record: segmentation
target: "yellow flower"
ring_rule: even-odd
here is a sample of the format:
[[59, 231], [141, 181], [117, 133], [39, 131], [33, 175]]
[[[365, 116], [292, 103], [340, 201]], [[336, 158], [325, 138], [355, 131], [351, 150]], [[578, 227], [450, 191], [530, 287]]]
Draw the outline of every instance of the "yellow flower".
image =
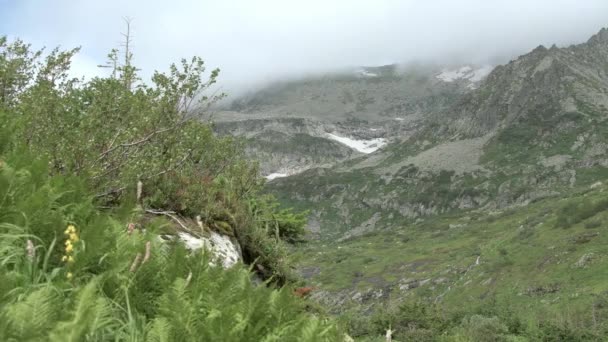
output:
[[79, 238], [77, 234], [75, 233], [70, 233], [69, 235], [69, 239], [73, 242], [78, 242], [79, 240]]
[[73, 276], [72, 272], [68, 272], [66, 275], [67, 280], [68, 279], [72, 279], [73, 277]]
[[68, 260], [68, 256], [64, 255], [61, 260], [64, 262], [66, 262]]
[[66, 240], [64, 244], [67, 246], [67, 245], [71, 245], [73, 243], [69, 240]]
[[74, 261], [74, 260], [73, 256], [68, 256], [67, 258], [67, 262], [69, 263], [73, 263]]
[[76, 231], [75, 227], [72, 225], [68, 225], [67, 229], [64, 232], [65, 235], [68, 235], [72, 233], [75, 233]]
[[65, 246], [67, 247], [65, 249], [66, 253], [71, 253], [73, 251], [73, 247], [71, 243]]

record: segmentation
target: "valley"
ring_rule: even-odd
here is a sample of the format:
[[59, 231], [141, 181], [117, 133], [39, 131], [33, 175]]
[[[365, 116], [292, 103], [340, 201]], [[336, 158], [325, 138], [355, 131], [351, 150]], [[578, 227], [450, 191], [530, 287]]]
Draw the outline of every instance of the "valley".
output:
[[[287, 206], [309, 211], [309, 242], [293, 249], [293, 256], [306, 283], [319, 289], [312, 296], [334, 313], [366, 315], [420, 299], [450, 312], [466, 310], [473, 312], [491, 304], [503, 309], [526, 311], [526, 317], [559, 320], [565, 310], [589, 319], [587, 308], [605, 300], [608, 285], [604, 280], [606, 202], [604, 180], [608, 175], [608, 66], [608, 30], [604, 29], [584, 43], [567, 47], [538, 48], [494, 69], [465, 67], [412, 70], [398, 76], [368, 76], [337, 81], [328, 77], [290, 83], [281, 87], [268, 89], [236, 106], [256, 114], [240, 114], [247, 118], [223, 133], [244, 136], [252, 158], [260, 160], [265, 173], [278, 169], [282, 177], [272, 177], [265, 188]], [[336, 105], [335, 94], [355, 85], [372, 100], [355, 111], [345, 103]], [[387, 143], [365, 152], [363, 141]], [[379, 87], [394, 96], [369, 96]], [[305, 131], [307, 142], [292, 144]], [[275, 118], [259, 118], [264, 111]]]

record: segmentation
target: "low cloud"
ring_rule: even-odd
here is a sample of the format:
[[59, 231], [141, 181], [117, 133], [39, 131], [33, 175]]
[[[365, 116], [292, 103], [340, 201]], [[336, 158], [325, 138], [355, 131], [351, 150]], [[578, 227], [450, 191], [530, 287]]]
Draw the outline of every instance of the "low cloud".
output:
[[72, 47], [82, 46], [82, 53], [75, 62], [75, 72], [92, 75], [104, 72], [95, 66], [103, 62], [108, 51], [119, 45], [124, 27], [121, 17], [131, 17], [133, 21], [134, 49], [137, 64], [148, 77], [154, 69], [164, 70], [172, 62], [194, 55], [202, 56], [211, 68], [222, 68], [221, 84], [228, 91], [279, 78], [355, 66], [422, 61], [445, 62], [484, 62], [502, 61], [526, 52], [538, 45], [566, 45], [584, 41], [608, 23], [608, 0], [511, 0], [507, 1], [467, 0], [393, 1], [321, 0], [248, 0], [198, 1], [194, 0], [74, 1], [0, 0], [0, 32], [22, 38], [37, 45]]

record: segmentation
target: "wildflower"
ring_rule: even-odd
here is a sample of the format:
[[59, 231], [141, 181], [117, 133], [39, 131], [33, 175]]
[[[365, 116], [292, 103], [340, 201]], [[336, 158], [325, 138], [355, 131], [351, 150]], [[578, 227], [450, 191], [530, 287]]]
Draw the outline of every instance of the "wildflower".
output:
[[27, 256], [30, 261], [33, 261], [35, 257], [35, 249], [34, 245], [32, 241], [28, 239], [27, 242], [26, 250], [27, 252]]
[[144, 257], [142, 263], [142, 264], [146, 263], [149, 259], [151, 255], [151, 242], [149, 241], [147, 241], [145, 245], [145, 252]]
[[132, 234], [135, 229], [135, 224], [133, 223], [129, 223], [127, 227], [127, 232], [130, 236]]
[[73, 251], [73, 247], [71, 243], [68, 244], [67, 243], [65, 249], [66, 253], [71, 253]]
[[135, 258], [130, 268], [130, 272], [135, 272], [140, 263], [142, 258], [142, 254], [140, 253], [138, 253]]
[[61, 260], [63, 261], [61, 262], [66, 262], [68, 260], [68, 256], [64, 255]]
[[69, 280], [73, 278], [73, 276], [72, 272], [68, 272], [66, 275], [66, 278]]
[[73, 242], [78, 242], [79, 240], [79, 238], [77, 234], [75, 233], [70, 233], [69, 236], [69, 240]]
[[72, 257], [71, 255], [67, 257], [67, 262], [69, 263], [73, 263], [74, 261], [73, 255]]
[[74, 225], [68, 225], [67, 229], [64, 232], [65, 235], [69, 235], [76, 232], [76, 230]]

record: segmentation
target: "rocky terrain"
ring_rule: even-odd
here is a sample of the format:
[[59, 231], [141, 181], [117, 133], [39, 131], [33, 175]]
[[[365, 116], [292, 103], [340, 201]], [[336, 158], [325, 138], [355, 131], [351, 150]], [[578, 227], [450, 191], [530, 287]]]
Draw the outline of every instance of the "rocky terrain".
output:
[[531, 52], [495, 69], [478, 88], [462, 95], [453, 105], [430, 113], [418, 129], [373, 154], [353, 159], [329, 169], [310, 170], [295, 177], [278, 180], [270, 185], [270, 190], [297, 207], [312, 209], [323, 237], [344, 238], [374, 230], [389, 228], [400, 222], [418, 219], [430, 215], [475, 208], [498, 209], [516, 205], [525, 205], [541, 198], [566, 192], [576, 187], [589, 185], [608, 173], [606, 149], [606, 103], [608, 84], [608, 72], [605, 62], [608, 58], [608, 31], [603, 30], [586, 43], [564, 48], [552, 47], [548, 49], [541, 46]]
[[[311, 243], [293, 249], [293, 255], [306, 282], [317, 288], [312, 297], [337, 313], [370, 313], [405, 301], [420, 300], [453, 309], [463, 306], [507, 307], [540, 317], [552, 312], [597, 307], [608, 289], [599, 275], [605, 257], [605, 221], [608, 210], [604, 184], [608, 174], [608, 30], [604, 29], [586, 42], [568, 47], [540, 47], [488, 72], [490, 68], [463, 66], [408, 71], [399, 77], [380, 76], [367, 68], [346, 80], [327, 77], [278, 85], [236, 102], [228, 115], [239, 119], [217, 121], [217, 131], [244, 137], [252, 158], [261, 158], [263, 171], [269, 175], [283, 169], [282, 174], [267, 184], [267, 190], [288, 206], [310, 211], [309, 224]], [[341, 91], [356, 86], [372, 98], [365, 107], [338, 105]], [[367, 151], [361, 142], [380, 138], [384, 145]]]
[[419, 130], [424, 125], [430, 114], [447, 108], [463, 95], [476, 88], [491, 70], [490, 66], [462, 66], [442, 67], [427, 65], [412, 65], [408, 66], [388, 65], [380, 67], [368, 67], [280, 82], [236, 99], [213, 116], [216, 132], [243, 137], [248, 154], [261, 163], [261, 172], [270, 180], [299, 173], [313, 167], [329, 167], [341, 162], [372, 153], [390, 142], [401, 140]]

